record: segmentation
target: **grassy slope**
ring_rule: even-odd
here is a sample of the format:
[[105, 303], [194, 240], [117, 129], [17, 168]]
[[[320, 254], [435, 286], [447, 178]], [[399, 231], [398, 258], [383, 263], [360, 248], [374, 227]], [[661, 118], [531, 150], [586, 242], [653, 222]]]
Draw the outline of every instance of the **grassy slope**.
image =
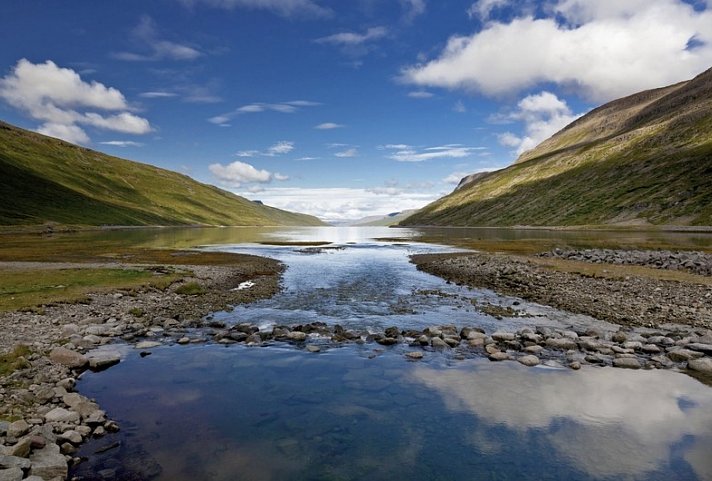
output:
[[0, 121], [0, 225], [56, 223], [84, 225], [323, 225], [317, 218], [260, 205], [220, 189], [197, 182], [187, 176], [145, 164], [124, 160], [11, 126]]
[[401, 223], [405, 225], [452, 225], [456, 226], [649, 224], [712, 225], [712, 69], [690, 81], [638, 94], [606, 104], [586, 115], [521, 157], [514, 165], [486, 176], [436, 201]]

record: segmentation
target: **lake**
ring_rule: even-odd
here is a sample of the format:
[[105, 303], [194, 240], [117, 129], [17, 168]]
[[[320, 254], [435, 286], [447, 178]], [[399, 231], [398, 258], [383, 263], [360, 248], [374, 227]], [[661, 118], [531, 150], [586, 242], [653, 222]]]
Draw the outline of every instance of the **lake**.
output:
[[[515, 362], [493, 363], [481, 358], [429, 351], [421, 362], [406, 361], [407, 345], [385, 347], [374, 344], [331, 346], [325, 340], [323, 352], [313, 353], [280, 342], [265, 348], [214, 345], [161, 347], [145, 358], [126, 348], [124, 362], [102, 373], [86, 373], [77, 386], [80, 393], [95, 398], [122, 427], [122, 431], [84, 445], [81, 453], [92, 457], [74, 473], [87, 479], [228, 480], [428, 480], [587, 479], [712, 480], [712, 389], [689, 376], [673, 371], [641, 371], [588, 367], [573, 372], [554, 363], [529, 369]], [[455, 286], [417, 270], [407, 259], [412, 253], [445, 252], [483, 238], [493, 242], [507, 242], [506, 236], [546, 243], [563, 241], [575, 246], [675, 244], [709, 249], [710, 234], [600, 233], [534, 231], [434, 230], [367, 228], [257, 229], [229, 228], [106, 232], [142, 245], [201, 248], [270, 256], [285, 262], [284, 290], [273, 298], [213, 315], [227, 323], [252, 322], [266, 329], [275, 324], [318, 321], [363, 329], [381, 330], [389, 326], [421, 328], [435, 324], [476, 325], [488, 331], [543, 325], [555, 327], [591, 327], [615, 330], [616, 326], [483, 290]], [[519, 317], [498, 319], [476, 307], [484, 305], [512, 307]], [[300, 246], [259, 244], [314, 241], [333, 242], [323, 250]], [[120, 445], [97, 455], [92, 453], [116, 443]]]

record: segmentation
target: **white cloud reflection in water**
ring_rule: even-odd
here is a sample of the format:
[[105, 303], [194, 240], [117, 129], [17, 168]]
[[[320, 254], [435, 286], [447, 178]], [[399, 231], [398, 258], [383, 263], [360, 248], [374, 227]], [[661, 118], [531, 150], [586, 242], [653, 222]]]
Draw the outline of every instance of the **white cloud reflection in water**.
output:
[[[684, 443], [684, 456], [700, 479], [712, 479], [712, 389], [685, 375], [668, 371], [632, 371], [610, 368], [590, 368], [577, 372], [524, 367], [512, 362], [501, 364], [482, 364], [474, 371], [459, 369], [436, 369], [420, 366], [412, 372], [411, 379], [439, 392], [447, 408], [452, 411], [472, 414], [488, 427], [504, 427], [525, 437], [533, 430], [553, 433], [547, 437], [553, 449], [577, 468], [596, 478], [619, 476], [638, 477], [669, 463], [672, 447]], [[472, 433], [471, 442], [478, 452], [488, 454], [499, 451], [501, 444], [484, 430]]]

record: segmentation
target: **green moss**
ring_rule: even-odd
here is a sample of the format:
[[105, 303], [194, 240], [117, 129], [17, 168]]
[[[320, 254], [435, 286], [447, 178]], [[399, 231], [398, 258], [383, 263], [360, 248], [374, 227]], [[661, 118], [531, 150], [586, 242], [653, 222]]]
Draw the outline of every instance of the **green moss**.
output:
[[175, 292], [182, 295], [201, 295], [206, 293], [205, 289], [199, 283], [195, 282], [188, 282], [178, 287]]
[[30, 347], [23, 345], [19, 345], [14, 348], [12, 352], [5, 354], [0, 354], [0, 375], [5, 376], [19, 369], [30, 367], [27, 358], [31, 353]]

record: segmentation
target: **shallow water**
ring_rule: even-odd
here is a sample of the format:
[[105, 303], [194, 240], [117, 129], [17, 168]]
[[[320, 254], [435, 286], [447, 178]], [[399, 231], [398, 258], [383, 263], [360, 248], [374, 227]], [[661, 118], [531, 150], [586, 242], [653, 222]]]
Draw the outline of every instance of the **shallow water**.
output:
[[[448, 353], [426, 352], [424, 361], [408, 362], [403, 355], [408, 346], [348, 345], [315, 354], [278, 343], [265, 349], [240, 346], [162, 347], [143, 360], [130, 350], [122, 363], [103, 373], [87, 373], [77, 386], [81, 393], [95, 398], [122, 427], [121, 433], [85, 445], [83, 455], [120, 440], [121, 446], [92, 457], [76, 474], [96, 479], [220, 480], [413, 480], [601, 479], [680, 480], [712, 479], [712, 389], [687, 376], [672, 371], [631, 371], [609, 368], [583, 368], [580, 372], [544, 367], [526, 368], [514, 362], [494, 363], [481, 359], [456, 360]], [[465, 289], [417, 271], [407, 260], [410, 253], [447, 251], [445, 245], [375, 241], [394, 231], [386, 229], [290, 229], [260, 234], [259, 241], [332, 241], [335, 245], [318, 253], [301, 247], [260, 245], [242, 238], [206, 248], [273, 256], [287, 264], [283, 291], [274, 298], [215, 315], [229, 322], [253, 322], [262, 326], [319, 321], [353, 327], [382, 330], [386, 326], [415, 327], [446, 323], [481, 326], [488, 331], [538, 325], [613, 328], [604, 323], [486, 291]], [[514, 307], [519, 317], [498, 319], [480, 310], [489, 304]]]

